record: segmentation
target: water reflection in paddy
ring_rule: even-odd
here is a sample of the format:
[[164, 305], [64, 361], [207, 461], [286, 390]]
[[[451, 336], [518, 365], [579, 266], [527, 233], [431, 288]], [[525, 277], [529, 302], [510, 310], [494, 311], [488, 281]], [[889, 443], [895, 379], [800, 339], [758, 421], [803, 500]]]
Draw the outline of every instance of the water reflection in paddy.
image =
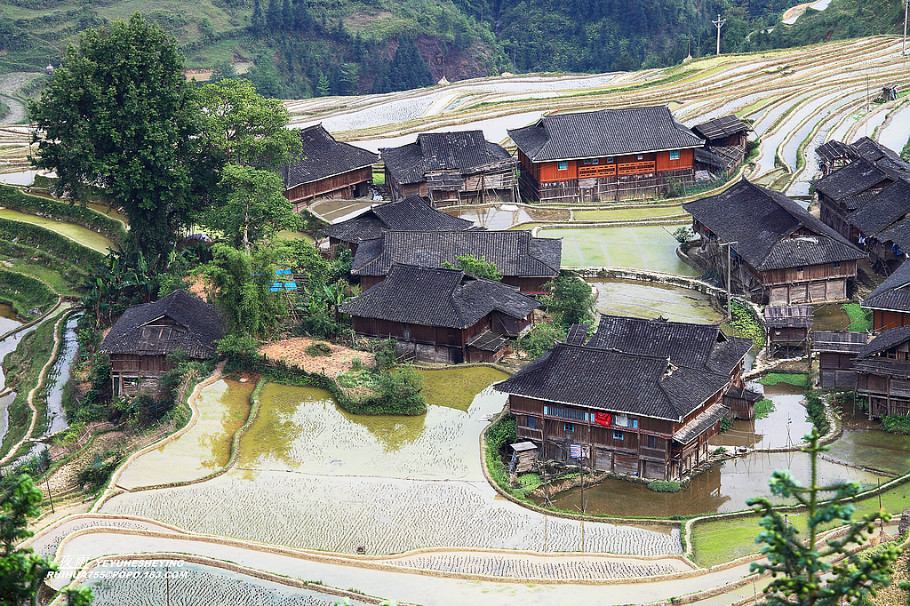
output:
[[488, 423], [489, 416], [502, 410], [506, 398], [487, 386], [506, 377], [506, 373], [486, 367], [473, 367], [421, 372], [426, 377], [424, 391], [429, 404], [426, 415], [410, 417], [387, 415], [351, 415], [337, 406], [330, 393], [321, 389], [270, 384], [264, 387], [260, 396], [260, 409], [256, 420], [241, 441], [239, 466], [246, 468], [285, 469], [319, 474], [380, 476], [406, 478], [483, 480], [476, 437]]
[[4, 334], [16, 328], [22, 324], [12, 306], [4, 303], [0, 303], [0, 335]]
[[228, 463], [233, 435], [247, 421], [250, 408], [249, 398], [255, 385], [232, 380], [220, 380], [206, 387], [201, 391], [197, 404], [199, 417], [195, 425], [180, 437], [136, 459], [121, 475], [117, 485], [129, 488], [192, 480], [208, 475]]
[[885, 432], [880, 421], [867, 419], [859, 401], [855, 402], [851, 398], [838, 406], [843, 424], [843, 431], [841, 437], [831, 445], [827, 455], [837, 460], [849, 462], [853, 464], [898, 475], [902, 475], [910, 472], [910, 436], [896, 433]]
[[646, 283], [635, 281], [591, 278], [587, 280], [597, 290], [598, 294], [595, 306], [599, 313], [646, 318], [664, 317], [672, 321], [699, 323], [719, 323], [724, 318], [714, 298], [694, 290], [667, 285]]
[[[787, 501], [771, 495], [767, 485], [773, 470], [790, 470], [796, 479], [803, 482], [809, 481], [810, 461], [807, 453], [796, 452], [754, 452], [742, 457], [730, 459], [693, 479], [679, 493], [659, 493], [651, 491], [646, 485], [619, 480], [607, 480], [584, 491], [587, 513], [617, 516], [652, 517], [686, 516], [709, 513], [737, 511], [747, 509], [746, 500], [755, 496], [765, 496], [773, 502], [783, 504]], [[823, 484], [839, 481], [855, 481], [866, 487], [874, 487], [884, 476], [825, 461], [818, 461], [819, 482]], [[580, 504], [580, 489], [571, 489], [551, 499], [556, 508], [576, 511]]]
[[850, 323], [849, 317], [840, 304], [824, 304], [813, 307], [813, 331], [844, 331], [848, 330]]
[[535, 209], [513, 204], [504, 204], [495, 207], [459, 208], [444, 211], [454, 216], [472, 221], [477, 225], [493, 230], [503, 230], [524, 222], [564, 222], [569, 220], [570, 216], [569, 210]]
[[743, 447], [755, 449], [788, 448], [803, 442], [802, 438], [811, 431], [812, 424], [807, 418], [804, 403], [804, 388], [783, 383], [766, 386], [755, 383], [748, 386], [754, 391], [763, 392], [765, 397], [774, 402], [774, 409], [766, 418], [749, 420], [736, 420], [729, 430], [712, 438], [709, 443], [713, 446], [724, 446], [728, 448]]

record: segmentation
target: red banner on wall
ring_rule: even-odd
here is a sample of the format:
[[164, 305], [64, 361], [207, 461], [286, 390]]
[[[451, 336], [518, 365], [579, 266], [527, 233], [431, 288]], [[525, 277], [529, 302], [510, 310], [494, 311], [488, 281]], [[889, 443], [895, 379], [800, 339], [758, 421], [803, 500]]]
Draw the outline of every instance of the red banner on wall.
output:
[[595, 412], [594, 417], [595, 423], [604, 426], [610, 426], [612, 423], [613, 415], [609, 413]]

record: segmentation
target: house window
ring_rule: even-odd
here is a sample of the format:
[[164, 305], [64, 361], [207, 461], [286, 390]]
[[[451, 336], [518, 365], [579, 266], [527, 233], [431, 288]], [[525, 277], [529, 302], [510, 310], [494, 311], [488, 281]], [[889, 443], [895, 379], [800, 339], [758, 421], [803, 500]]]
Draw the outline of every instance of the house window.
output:
[[841, 263], [839, 262], [834, 262], [833, 266], [835, 267], [833, 268], [839, 268], [841, 267]]
[[804, 266], [798, 266], [796, 269], [796, 271], [801, 273], [802, 272], [804, 271]]
[[609, 157], [605, 159], [605, 162], [609, 164], [614, 162], [614, 158], [613, 157]]
[[568, 166], [568, 162], [566, 161], [558, 161], [558, 165], [557, 167], [559, 171], [567, 170]]
[[535, 417], [528, 415], [526, 418], [526, 426], [530, 429], [536, 429], [537, 425], [536, 421], [537, 421], [536, 417]]
[[564, 423], [564, 431], [568, 433], [569, 432], [574, 432], [576, 426], [572, 423], [565, 422], [567, 423]]
[[656, 436], [650, 435], [648, 436], [647, 437], [647, 444], [648, 448], [657, 448], [657, 440]]
[[613, 435], [614, 439], [617, 440], [623, 440], [623, 432], [618, 430], [614, 430]]
[[637, 160], [643, 160], [644, 156], [643, 154], [638, 154], [637, 156]]
[[670, 160], [679, 160], [680, 156], [680, 154], [679, 150], [669, 151], [669, 156]]

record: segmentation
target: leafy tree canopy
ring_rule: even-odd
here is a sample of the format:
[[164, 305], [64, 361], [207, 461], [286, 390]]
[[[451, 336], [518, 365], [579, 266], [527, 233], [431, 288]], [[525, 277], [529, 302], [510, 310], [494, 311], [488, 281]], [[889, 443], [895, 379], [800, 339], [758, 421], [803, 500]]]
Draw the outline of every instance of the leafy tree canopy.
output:
[[589, 323], [593, 321], [593, 312], [594, 298], [589, 284], [579, 278], [574, 273], [563, 270], [550, 284], [550, 294], [542, 298], [544, 309], [565, 329], [576, 323]]
[[178, 229], [188, 222], [195, 198], [190, 195], [191, 173], [198, 123], [182, 74], [183, 60], [175, 39], [137, 13], [127, 22], [121, 21], [83, 33], [78, 44], [68, 48], [63, 63], [38, 101], [29, 103], [29, 117], [44, 136], [35, 138], [39, 143], [34, 166], [55, 171], [58, 177], [57, 194], [69, 193], [78, 199], [88, 184], [99, 188], [109, 201], [122, 208], [130, 221], [130, 235], [138, 247], [150, 257], [170, 249]]
[[[27, 529], [28, 520], [40, 514], [39, 506], [42, 500], [42, 491], [34, 486], [33, 480], [27, 475], [22, 474], [15, 483], [0, 496], [0, 541], [2, 548], [0, 555], [0, 604], [12, 606], [34, 606], [38, 604], [38, 592], [48, 575], [57, 569], [50, 560], [33, 552], [30, 548], [22, 549], [16, 547], [20, 542], [34, 534]], [[87, 606], [91, 603], [92, 595], [90, 590], [83, 588], [67, 592], [69, 606]]]

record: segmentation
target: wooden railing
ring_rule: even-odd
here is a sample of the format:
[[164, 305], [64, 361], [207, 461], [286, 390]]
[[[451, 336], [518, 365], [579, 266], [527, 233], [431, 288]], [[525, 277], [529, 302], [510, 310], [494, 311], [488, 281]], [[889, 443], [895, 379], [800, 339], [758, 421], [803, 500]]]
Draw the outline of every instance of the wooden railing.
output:
[[616, 164], [609, 164], [611, 165], [581, 166], [578, 167], [578, 178], [587, 178], [612, 176], [616, 174]]
[[643, 173], [654, 172], [656, 167], [656, 163], [652, 161], [648, 162], [640, 162], [620, 164], [618, 168], [618, 174], [623, 175], [638, 174]]
[[534, 429], [520, 426], [516, 426], [516, 433], [517, 437], [522, 438], [526, 438], [535, 439], [542, 442], [543, 436], [541, 429]]

